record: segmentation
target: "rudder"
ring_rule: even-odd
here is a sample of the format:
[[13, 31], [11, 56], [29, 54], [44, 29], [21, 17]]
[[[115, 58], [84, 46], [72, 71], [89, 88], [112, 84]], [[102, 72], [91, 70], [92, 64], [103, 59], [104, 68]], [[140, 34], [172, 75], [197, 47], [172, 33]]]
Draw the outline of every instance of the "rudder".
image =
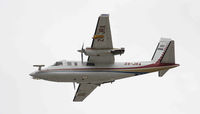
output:
[[156, 49], [152, 58], [152, 61], [156, 63], [171, 63], [171, 64], [175, 63], [175, 59], [174, 46], [174, 40], [169, 39], [165, 38], [161, 38], [159, 43], [158, 44]]
[[174, 64], [175, 63], [175, 59], [174, 46], [174, 42], [175, 41], [171, 40], [167, 49], [165, 53], [164, 54], [164, 55], [160, 61], [160, 63], [167, 63]]

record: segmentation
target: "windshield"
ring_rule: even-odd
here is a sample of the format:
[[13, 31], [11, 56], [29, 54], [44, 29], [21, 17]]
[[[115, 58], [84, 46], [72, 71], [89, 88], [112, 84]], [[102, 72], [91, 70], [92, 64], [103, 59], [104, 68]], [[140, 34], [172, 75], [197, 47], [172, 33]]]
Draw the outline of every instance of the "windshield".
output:
[[55, 62], [57, 63], [53, 64], [53, 66], [60, 66], [64, 64], [61, 62]]

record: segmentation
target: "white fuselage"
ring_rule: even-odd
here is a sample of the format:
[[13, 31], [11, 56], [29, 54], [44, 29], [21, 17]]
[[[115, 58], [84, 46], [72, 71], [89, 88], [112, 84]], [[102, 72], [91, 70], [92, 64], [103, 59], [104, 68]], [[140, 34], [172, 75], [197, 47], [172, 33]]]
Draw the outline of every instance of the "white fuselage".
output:
[[53, 65], [38, 71], [32, 73], [33, 78], [59, 82], [69, 82], [88, 83], [104, 83], [111, 82], [115, 80], [133, 76], [144, 74], [164, 69], [168, 68], [171, 66], [165, 67], [167, 66], [160, 67], [162, 66], [156, 66], [152, 64], [154, 63], [150, 61], [148, 62], [134, 62], [136, 63], [130, 62], [117, 62], [113, 64], [103, 64], [87, 65], [87, 63], [83, 63], [75, 61], [72, 62], [62, 61], [62, 65]]

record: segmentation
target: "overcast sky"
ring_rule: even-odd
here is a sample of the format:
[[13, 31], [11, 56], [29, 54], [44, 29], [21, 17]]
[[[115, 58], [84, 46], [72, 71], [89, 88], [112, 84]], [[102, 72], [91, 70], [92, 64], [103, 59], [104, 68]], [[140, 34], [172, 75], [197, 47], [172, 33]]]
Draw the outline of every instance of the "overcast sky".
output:
[[[198, 72], [200, 63], [199, 60], [200, 56], [199, 52], [200, 32], [200, 4], [199, 0], [0, 0], [0, 95], [0, 114], [105, 114], [173, 114], [199, 114], [200, 98], [200, 77]], [[106, 13], [110, 14], [110, 20], [113, 42], [114, 47], [125, 47], [126, 51], [124, 55], [120, 56], [116, 56], [116, 61], [146, 61], [150, 60], [152, 56], [160, 37], [171, 38], [175, 40], [176, 60], [181, 66], [168, 71], [163, 78], [159, 78], [157, 73], [153, 73], [131, 78], [119, 80], [111, 84], [105, 84], [95, 90], [82, 103], [72, 102], [75, 93], [72, 83], [59, 83], [40, 80], [33, 80], [28, 74], [37, 69], [32, 67], [33, 64], [41, 64], [50, 65], [59, 60], [80, 60], [80, 54], [76, 51], [80, 49], [83, 41], [88, 48], [91, 44], [98, 17], [101, 13]], [[87, 56], [83, 59], [87, 60]]]

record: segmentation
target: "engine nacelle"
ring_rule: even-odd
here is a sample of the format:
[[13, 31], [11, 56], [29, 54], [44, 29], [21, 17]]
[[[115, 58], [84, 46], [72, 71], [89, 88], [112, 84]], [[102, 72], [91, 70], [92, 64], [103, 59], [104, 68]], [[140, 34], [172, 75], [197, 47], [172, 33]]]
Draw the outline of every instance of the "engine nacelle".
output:
[[112, 49], [111, 52], [113, 55], [119, 55], [124, 54], [125, 50], [125, 48], [120, 48], [122, 49]]

